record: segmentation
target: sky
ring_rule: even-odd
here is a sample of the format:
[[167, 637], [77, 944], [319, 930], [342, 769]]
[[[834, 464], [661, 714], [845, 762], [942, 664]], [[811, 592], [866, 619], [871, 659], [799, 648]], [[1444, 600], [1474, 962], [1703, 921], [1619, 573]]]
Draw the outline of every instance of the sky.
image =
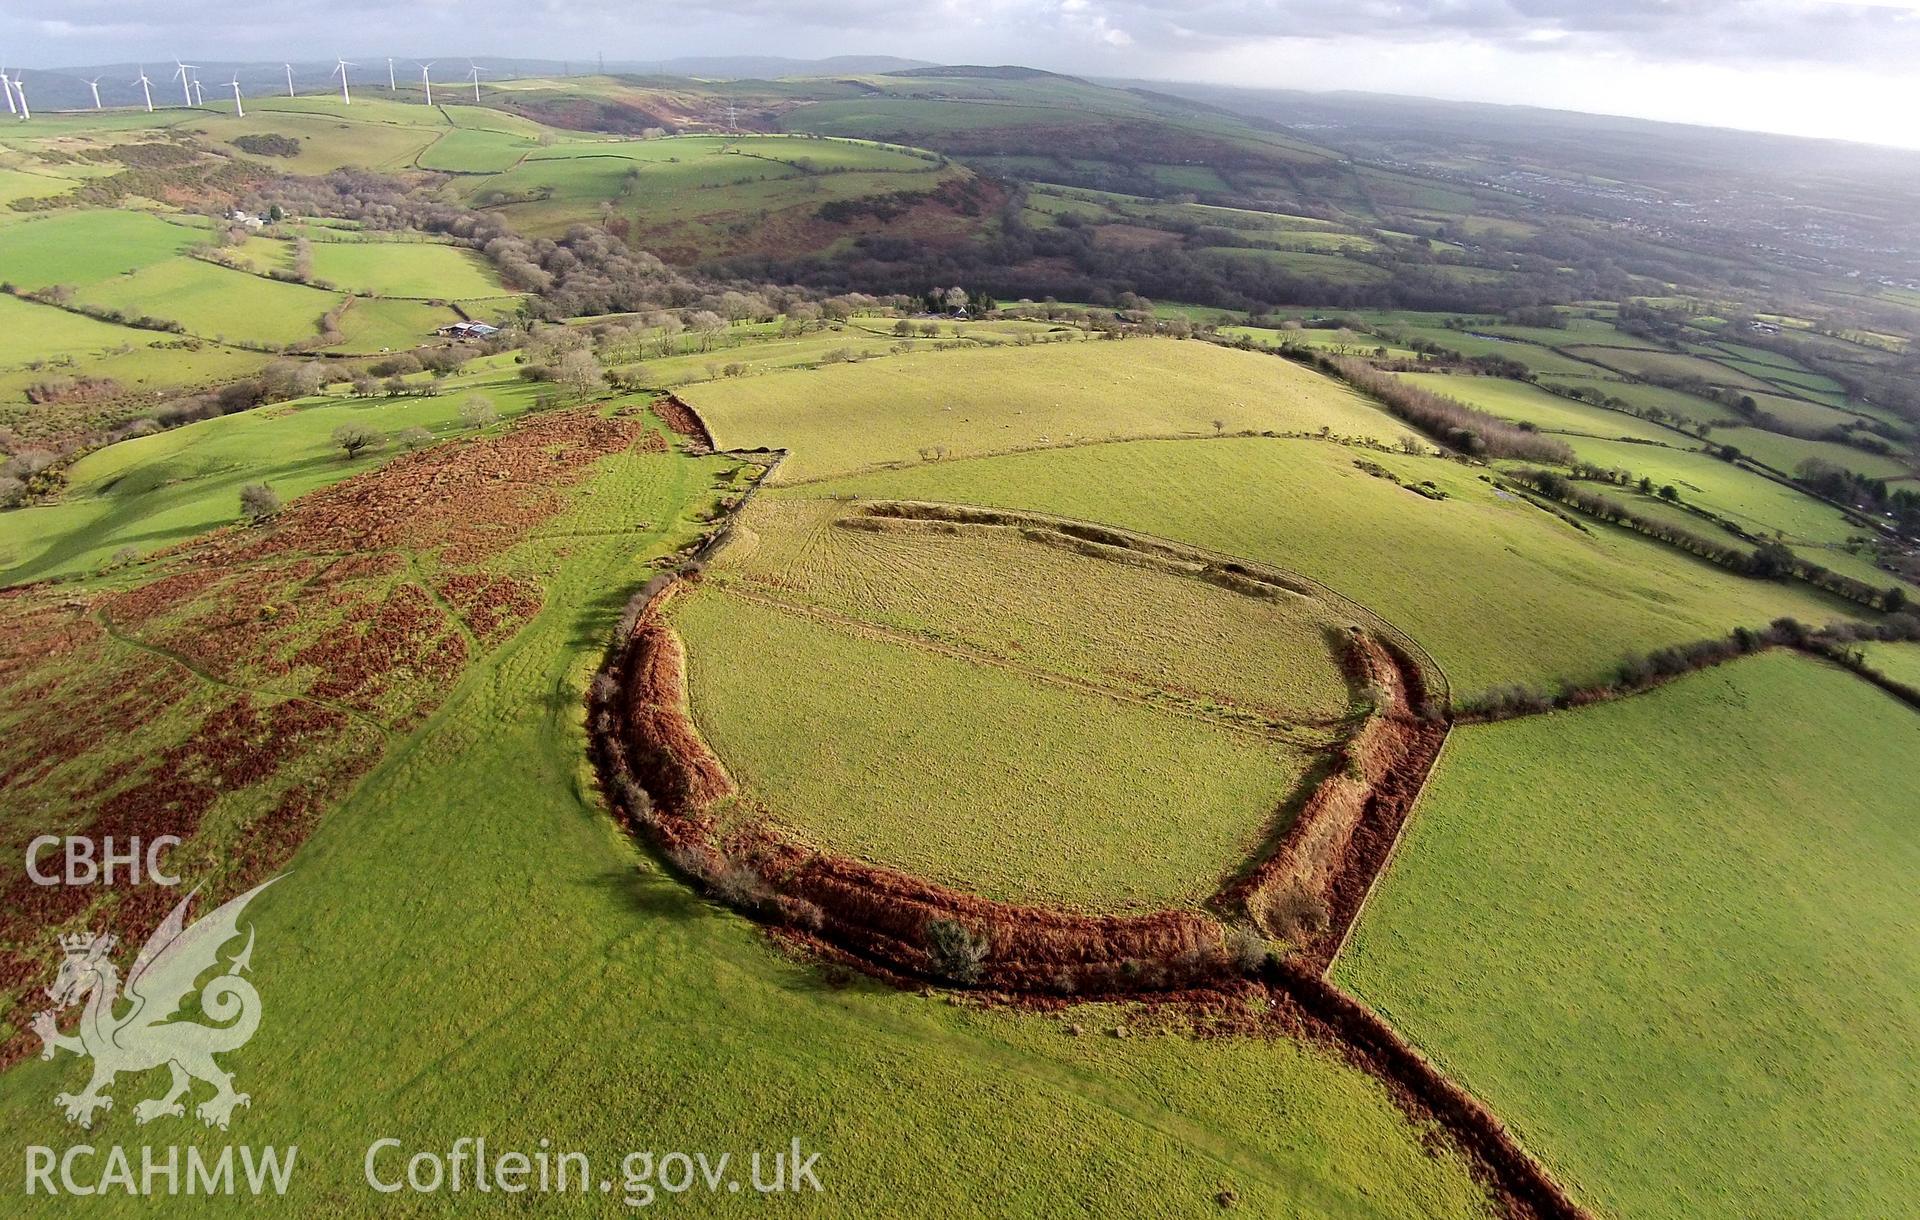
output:
[[1011, 63], [1087, 75], [1302, 89], [1350, 89], [1541, 106], [1920, 147], [1920, 0], [919, 0], [703, 0], [691, 6], [632, 0], [282, 0], [235, 6], [199, 0], [6, 0], [0, 19], [0, 66], [42, 68], [98, 63], [402, 56], [453, 59], [471, 55], [658, 60], [681, 56], [889, 54], [946, 63]]

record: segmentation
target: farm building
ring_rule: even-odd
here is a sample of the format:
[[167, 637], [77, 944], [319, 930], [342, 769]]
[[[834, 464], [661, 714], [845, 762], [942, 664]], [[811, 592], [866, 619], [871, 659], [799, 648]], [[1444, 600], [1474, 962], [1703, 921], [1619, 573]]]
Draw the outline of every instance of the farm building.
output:
[[486, 323], [473, 321], [463, 321], [443, 326], [435, 330], [434, 334], [440, 337], [460, 339], [485, 339], [498, 333], [499, 328]]

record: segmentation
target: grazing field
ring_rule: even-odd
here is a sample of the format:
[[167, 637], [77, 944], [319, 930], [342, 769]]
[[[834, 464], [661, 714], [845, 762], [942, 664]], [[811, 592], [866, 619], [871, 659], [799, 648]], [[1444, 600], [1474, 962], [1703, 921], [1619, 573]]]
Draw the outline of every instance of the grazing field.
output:
[[[1665, 447], [1575, 438], [1571, 442], [1578, 458], [1608, 468], [1625, 469], [1637, 477], [1651, 478], [1656, 485], [1674, 485], [1682, 500], [1734, 520], [1761, 537], [1781, 534], [1790, 540], [1818, 543], [1837, 543], [1867, 531], [1849, 524], [1837, 509], [1780, 482], [1706, 453]], [[1715, 432], [1733, 444], [1730, 432]]]
[[[849, 617], [906, 640], [963, 650], [977, 658], [1044, 676], [1062, 678], [1184, 713], [1227, 719], [1240, 715], [1251, 728], [1333, 723], [1349, 713], [1350, 695], [1330, 640], [1348, 626], [1340, 608], [1297, 593], [1274, 600], [1246, 596], [1175, 570], [1145, 566], [1158, 558], [1110, 550], [1105, 560], [1070, 551], [1065, 536], [1030, 537], [1034, 523], [956, 526], [853, 511], [845, 503], [785, 492], [759, 501], [739, 520], [738, 542], [725, 551], [712, 577], [726, 587], [795, 609]], [[1125, 635], [1115, 633], [1115, 607], [1129, 609]]]
[[[477, 252], [436, 242], [353, 239], [311, 241], [311, 278], [343, 290], [386, 297], [462, 301], [504, 298], [515, 295], [502, 286], [492, 266]], [[262, 273], [278, 270], [291, 271], [296, 258], [293, 242], [258, 236], [233, 252]]]
[[[396, 435], [413, 427], [425, 428], [438, 439], [459, 434], [458, 411], [469, 395], [481, 394], [506, 418], [530, 407], [537, 387], [495, 374], [456, 378], [435, 398], [308, 399], [204, 421], [166, 432], [124, 441], [81, 457], [69, 470], [69, 488], [57, 502], [0, 513], [0, 582], [17, 583], [94, 570], [127, 547], [142, 556], [206, 530], [240, 519], [239, 490], [250, 482], [267, 482], [286, 500], [386, 462], [404, 450]], [[333, 430], [345, 423], [365, 424], [386, 438], [350, 462], [330, 438]]]
[[93, 306], [120, 310], [130, 316], [149, 315], [182, 324], [189, 334], [208, 339], [249, 342], [279, 346], [312, 340], [318, 335], [322, 318], [341, 298], [304, 285], [274, 281], [193, 258], [177, 258], [147, 266], [136, 272], [86, 286], [77, 295], [80, 301]]
[[1570, 345], [1565, 349], [1568, 354], [1604, 365], [1620, 372], [1640, 376], [1685, 377], [1697, 378], [1711, 385], [1726, 386], [1745, 391], [1764, 392], [1772, 388], [1769, 384], [1723, 363], [1688, 354], [1609, 347]]
[[1457, 731], [1394, 859], [1335, 974], [1498, 1111], [1574, 1191], [1605, 1214], [1740, 1219], [1759, 1215], [1845, 1217], [1898, 1214], [1920, 1193], [1920, 1119], [1910, 1101], [1920, 1086], [1920, 915], [1911, 899], [1920, 848], [1911, 795], [1920, 789], [1920, 716], [1840, 669], [1779, 652], [1691, 676], [1650, 694], [1580, 711]]
[[1382, 615], [1433, 652], [1459, 694], [1509, 682], [1604, 676], [1628, 652], [1698, 639], [1786, 615], [1821, 624], [1858, 609], [1796, 585], [1748, 580], [1637, 535], [1601, 526], [1586, 533], [1525, 502], [1493, 490], [1469, 468], [1438, 459], [1369, 453], [1360, 455], [1414, 484], [1430, 480], [1450, 498], [1437, 502], [1357, 468], [1355, 452], [1318, 441], [1230, 438], [1203, 442], [1145, 442], [1011, 455], [852, 476], [818, 486], [816, 494], [896, 497], [1033, 509], [1167, 537], [1303, 572]]
[[[654, 572], [650, 561], [692, 540], [730, 474], [726, 461], [627, 451], [607, 459], [566, 511], [503, 558], [542, 585], [542, 609], [507, 644], [481, 652], [432, 717], [389, 744], [385, 762], [324, 816], [286, 878], [256, 904], [255, 974], [270, 1017], [235, 1065], [254, 1100], [229, 1133], [183, 1123], [166, 1138], [211, 1153], [235, 1139], [301, 1146], [289, 1203], [356, 1217], [388, 1214], [389, 1201], [366, 1191], [361, 1162], [373, 1127], [417, 1149], [445, 1147], [451, 1131], [485, 1131], [493, 1145], [533, 1148], [542, 1137], [612, 1168], [636, 1141], [658, 1148], [776, 1149], [798, 1135], [821, 1159], [826, 1194], [793, 1199], [800, 1215], [841, 1215], [848, 1199], [884, 1198], [899, 1211], [1035, 1214], [1089, 1207], [1105, 1212], [1210, 1211], [1225, 1188], [1251, 1213], [1487, 1218], [1494, 1210], [1457, 1155], [1425, 1140], [1375, 1081], [1331, 1053], [1284, 1038], [1068, 1037], [1067, 1019], [1105, 1030], [1146, 1020], [1135, 1008], [1081, 1007], [1061, 1018], [943, 1003], [860, 980], [829, 987], [818, 967], [772, 952], [751, 924], [696, 897], [608, 823], [586, 764], [582, 697], [624, 600]], [[47, 1099], [75, 1082], [72, 1059], [16, 1065], [0, 1095], [0, 1122], [24, 1142], [52, 1145], [73, 1137]], [[124, 1105], [102, 1116], [93, 1141], [135, 1143], [147, 1133]], [[92, 1200], [103, 1215], [142, 1215], [145, 1201], [115, 1195]], [[365, 1047], [381, 1047], [382, 1071], [366, 1071]], [[691, 1079], [699, 1089], [662, 1088], [659, 1082]]]
[[[433, 333], [437, 328], [459, 320], [458, 315], [450, 308], [416, 300], [359, 298], [340, 318], [340, 341], [328, 346], [327, 350], [341, 353], [368, 354], [409, 350], [434, 341]], [[469, 312], [484, 318], [496, 313], [483, 302], [469, 302]], [[503, 308], [512, 304], [504, 298], [499, 303]]]
[[1356, 393], [1283, 360], [1194, 342], [1156, 340], [935, 352], [899, 359], [714, 383], [682, 391], [724, 447], [778, 447], [792, 452], [775, 477], [782, 482], [800, 482], [876, 466], [920, 463], [1026, 449], [1160, 435], [1210, 436], [1219, 431], [1312, 431], [1328, 426], [1334, 433], [1391, 442], [1409, 430]]
[[1895, 680], [1920, 691], [1920, 644], [1901, 644], [1877, 643], [1863, 646], [1868, 664]]
[[1623, 437], [1663, 444], [1691, 444], [1691, 438], [1628, 414], [1564, 398], [1523, 382], [1499, 378], [1438, 374], [1402, 374], [1404, 381], [1503, 418], [1533, 425], [1541, 431], [1610, 439]]
[[1912, 473], [1920, 460], [1872, 453], [1847, 445], [1826, 441], [1804, 440], [1758, 429], [1745, 427], [1716, 429], [1713, 438], [1715, 443], [1733, 445], [1756, 460], [1789, 475], [1794, 474], [1803, 461], [1814, 459], [1857, 472], [1869, 478], [1898, 478]]
[[996, 899], [1106, 911], [1148, 910], [1199, 903], [1247, 854], [1307, 771], [1308, 754], [1283, 744], [922, 648], [885, 641], [751, 601], [702, 590], [677, 607], [674, 618], [688, 642], [690, 695], [695, 720], [754, 804], [810, 841]]
[[1285, 591], [1257, 597], [1200, 580], [1199, 565], [1148, 552], [1089, 545], [1038, 523], [925, 521], [906, 511], [784, 495], [754, 504], [696, 592], [673, 603], [673, 619], [687, 641], [693, 716], [747, 794], [741, 817], [765, 811], [809, 840], [996, 899], [1117, 911], [1197, 904], [1249, 853], [1291, 800], [1316, 751], [1327, 749], [1357, 713], [1337, 655], [1352, 612], [1327, 598]]
[[441, 136], [418, 156], [417, 163], [423, 169], [459, 173], [495, 173], [509, 170], [538, 146], [538, 142], [503, 132], [468, 129], [454, 129]]
[[[550, 143], [529, 151], [496, 173], [462, 175], [455, 187], [470, 205], [498, 212], [518, 229], [536, 236], [557, 236], [574, 223], [602, 223], [604, 204], [648, 234], [647, 244], [692, 253], [711, 245], [726, 224], [765, 225], [771, 213], [788, 213], [798, 221], [824, 203], [902, 192], [924, 193], [968, 175], [931, 155], [870, 142], [773, 135], [739, 137], [691, 135], [644, 140], [578, 139]], [[455, 157], [477, 158], [480, 154], [456, 152]]]
[[90, 286], [170, 261], [187, 248], [209, 238], [207, 230], [187, 224], [177, 224], [150, 213], [127, 210], [66, 211], [0, 225], [0, 278], [26, 292], [61, 284], [79, 288]]

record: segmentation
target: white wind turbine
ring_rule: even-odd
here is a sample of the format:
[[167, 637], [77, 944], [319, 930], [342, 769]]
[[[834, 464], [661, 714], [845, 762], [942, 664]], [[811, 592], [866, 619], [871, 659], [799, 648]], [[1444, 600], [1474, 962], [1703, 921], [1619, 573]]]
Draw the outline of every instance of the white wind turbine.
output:
[[469, 77], [473, 88], [475, 104], [479, 104], [481, 100], [479, 77], [482, 70], [478, 68], [476, 64], [470, 61], [470, 72]]
[[390, 94], [397, 91], [397, 84], [395, 78], [394, 61], [392, 57], [387, 57], [386, 61], [389, 71], [389, 88]]
[[145, 101], [145, 108], [148, 113], [152, 113], [154, 108], [151, 96], [150, 79], [144, 74], [144, 66], [142, 65], [138, 76], [133, 83], [137, 84], [142, 88]]
[[186, 106], [190, 108], [194, 105], [194, 101], [189, 70], [192, 66], [176, 60], [176, 72], [174, 76], [181, 82]]
[[13, 86], [18, 102], [20, 120], [25, 121], [31, 119], [31, 113], [28, 104], [23, 78], [16, 76], [13, 82]]
[[191, 81], [196, 106], [204, 106], [204, 92], [202, 84], [198, 79], [196, 74]]
[[85, 82], [89, 84], [92, 94], [94, 109], [98, 111], [103, 109], [99, 93], [98, 86], [99, 77], [89, 79]]
[[433, 65], [433, 61], [420, 65], [421, 69], [426, 105], [430, 107], [433, 105], [431, 90], [430, 70]]
[[338, 59], [336, 68], [332, 74], [340, 77], [342, 99], [344, 104], [351, 105], [351, 99], [349, 90], [347, 69], [355, 65], [343, 59]]
[[236, 117], [245, 117], [244, 107], [242, 103], [241, 89], [236, 75], [230, 83], [234, 95], [236, 107]]
[[285, 70], [288, 96], [290, 98], [295, 96], [292, 70], [290, 63], [282, 64]]
[[5, 73], [4, 68], [0, 68], [0, 94], [4, 94], [6, 104], [9, 114], [17, 114], [18, 112], [12, 89], [12, 79]]

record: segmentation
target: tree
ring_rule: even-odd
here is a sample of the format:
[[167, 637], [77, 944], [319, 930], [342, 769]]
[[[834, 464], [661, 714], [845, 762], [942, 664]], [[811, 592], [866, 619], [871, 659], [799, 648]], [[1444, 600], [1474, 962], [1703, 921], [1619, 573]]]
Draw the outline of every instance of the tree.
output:
[[400, 433], [398, 439], [408, 450], [414, 450], [429, 444], [433, 442], [433, 434], [424, 427], [415, 426], [406, 429]]
[[349, 460], [356, 458], [363, 451], [377, 444], [380, 438], [378, 433], [367, 425], [355, 423], [347, 423], [339, 426], [330, 434], [333, 444], [342, 449]]
[[979, 977], [980, 969], [989, 948], [989, 942], [983, 937], [978, 937], [957, 921], [944, 918], [935, 918], [927, 922], [924, 929], [929, 966], [935, 974], [955, 982], [970, 983]]
[[694, 331], [698, 338], [700, 351], [704, 352], [710, 350], [716, 337], [727, 329], [727, 321], [715, 312], [700, 310], [692, 313], [687, 320], [687, 326]]
[[557, 380], [577, 396], [583, 398], [604, 390], [606, 382], [605, 375], [597, 359], [590, 351], [580, 350], [567, 353], [561, 359], [557, 367]]
[[275, 516], [282, 508], [282, 499], [268, 484], [258, 482], [245, 485], [240, 491], [240, 502], [242, 511], [249, 521], [259, 522]]
[[461, 425], [469, 430], [479, 430], [490, 426], [498, 420], [499, 414], [493, 403], [485, 395], [473, 394], [463, 400], [458, 414]]

